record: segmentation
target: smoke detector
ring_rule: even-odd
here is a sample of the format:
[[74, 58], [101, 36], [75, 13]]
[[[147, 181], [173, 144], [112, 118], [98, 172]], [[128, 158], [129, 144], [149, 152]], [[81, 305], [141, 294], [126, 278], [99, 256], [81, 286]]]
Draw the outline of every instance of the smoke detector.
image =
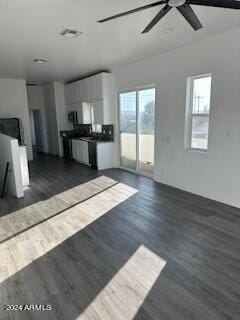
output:
[[70, 29], [65, 29], [59, 34], [65, 37], [71, 38], [75, 38], [79, 36], [79, 35], [83, 33], [76, 30]]

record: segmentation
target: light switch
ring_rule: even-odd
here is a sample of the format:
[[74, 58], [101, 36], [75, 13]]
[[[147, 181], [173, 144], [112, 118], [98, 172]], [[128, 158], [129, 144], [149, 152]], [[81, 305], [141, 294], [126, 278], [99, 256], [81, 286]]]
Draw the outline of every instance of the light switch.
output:
[[226, 130], [226, 137], [229, 138], [230, 138], [231, 134], [231, 131], [230, 130]]

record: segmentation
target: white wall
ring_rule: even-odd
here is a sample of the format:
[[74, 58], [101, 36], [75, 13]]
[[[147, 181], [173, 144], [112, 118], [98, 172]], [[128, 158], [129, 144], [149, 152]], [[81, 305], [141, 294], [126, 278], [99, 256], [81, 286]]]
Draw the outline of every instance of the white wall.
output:
[[[46, 113], [44, 99], [44, 95], [42, 86], [27, 86], [28, 105], [30, 110], [40, 110], [42, 125], [43, 142], [44, 146], [44, 152], [48, 153], [48, 143], [47, 130]], [[33, 116], [30, 120], [32, 121], [32, 125], [34, 129], [34, 127]], [[33, 143], [34, 145], [34, 140]]]
[[52, 82], [46, 83], [43, 87], [43, 93], [44, 101], [46, 116], [46, 129], [45, 131], [47, 136], [48, 144], [48, 152], [54, 155], [59, 155], [61, 158], [63, 155], [63, 149], [62, 140], [60, 136], [60, 130], [73, 130], [72, 125], [68, 122], [67, 115], [67, 111], [65, 103], [64, 90], [64, 84], [60, 82]]
[[6, 192], [11, 195], [15, 195], [19, 198], [24, 196], [23, 186], [22, 181], [21, 167], [20, 156], [20, 149], [18, 144], [18, 140], [5, 135], [0, 133], [0, 150], [1, 148], [0, 157], [0, 184], [1, 188], [0, 190], [2, 194], [3, 179], [4, 180], [6, 165], [8, 161], [10, 164], [9, 170], [7, 178], [6, 188]]
[[63, 146], [62, 139], [59, 134], [61, 130], [72, 130], [72, 124], [68, 121], [67, 108], [66, 110], [64, 91], [64, 85], [63, 83], [55, 82], [54, 85], [55, 102], [56, 110], [57, 125], [58, 133], [59, 154], [60, 157], [63, 157]]
[[31, 131], [32, 145], [34, 146], [36, 145], [36, 141], [35, 128], [33, 113], [33, 110], [30, 109], [29, 112], [30, 125]]
[[49, 153], [55, 155], [59, 155], [58, 133], [57, 126], [57, 119], [55, 101], [54, 82], [49, 82], [51, 83], [48, 83], [43, 86], [44, 98], [45, 106], [46, 110], [47, 130], [48, 143]]
[[32, 146], [30, 125], [29, 118], [28, 105], [26, 89], [26, 84], [25, 80], [13, 79], [0, 79], [0, 118], [6, 118], [13, 117], [20, 118], [22, 122], [24, 131], [24, 137], [25, 143], [27, 147], [28, 159], [31, 160], [33, 159]]
[[[240, 28], [205, 39], [160, 55], [154, 56], [144, 60], [121, 67], [114, 71], [115, 79], [115, 92], [144, 85], [156, 84], [156, 139], [155, 162], [155, 180], [194, 193], [235, 206], [240, 207], [240, 167], [239, 163], [240, 157], [240, 65], [239, 61], [240, 53]], [[212, 98], [210, 119], [209, 148], [207, 153], [194, 152], [184, 149], [185, 104], [186, 100], [186, 77], [212, 73]], [[166, 144], [166, 137], [170, 137], [170, 142]], [[229, 138], [227, 131], [231, 131]]]

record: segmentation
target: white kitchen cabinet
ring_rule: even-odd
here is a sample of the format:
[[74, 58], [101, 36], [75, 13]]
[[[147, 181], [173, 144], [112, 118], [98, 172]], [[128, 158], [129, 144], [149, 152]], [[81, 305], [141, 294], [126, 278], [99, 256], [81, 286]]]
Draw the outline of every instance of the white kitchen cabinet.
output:
[[92, 91], [93, 89], [92, 95], [94, 100], [103, 100], [103, 74], [101, 73], [102, 74], [97, 74], [97, 75], [93, 77], [92, 86]]
[[[97, 160], [97, 164], [98, 170], [103, 170], [111, 168], [115, 167], [114, 166], [114, 143], [112, 142], [97, 142], [96, 144]], [[89, 157], [88, 142], [83, 140], [73, 139], [72, 140], [72, 154], [74, 159], [78, 162], [83, 164], [90, 165], [89, 162]]]
[[99, 101], [95, 101], [92, 105], [93, 111], [93, 120], [94, 124], [104, 124], [104, 119], [103, 108], [104, 108], [103, 104], [104, 104], [103, 100], [97, 100]]
[[75, 82], [76, 86], [75, 101], [78, 103], [80, 103], [85, 100], [83, 98], [84, 96], [84, 89], [82, 85], [81, 84], [81, 80]]
[[92, 104], [90, 103], [83, 102], [82, 105], [82, 122], [80, 123], [87, 124], [92, 124]]
[[76, 161], [84, 164], [89, 165], [89, 161], [88, 146], [88, 142], [86, 141], [74, 139], [72, 141], [72, 153], [73, 157]]
[[[104, 72], [75, 82], [65, 85], [65, 99], [67, 105], [76, 104], [82, 104], [83, 102], [92, 103], [94, 107], [95, 118], [94, 123], [99, 124], [111, 124], [114, 122], [113, 103], [112, 80], [112, 75]], [[80, 115], [79, 120], [79, 124], [82, 118]]]
[[114, 143], [112, 142], [106, 142], [102, 143], [97, 143], [97, 164], [98, 170], [103, 170], [111, 168], [115, 167], [114, 166]]
[[90, 103], [94, 101], [93, 92], [93, 84], [92, 77], [87, 78], [85, 79], [86, 83], [86, 95], [85, 102], [89, 102]]
[[71, 88], [71, 93], [72, 103], [74, 103], [78, 101], [77, 98], [78, 87], [76, 82], [74, 82], [70, 85], [72, 85]]

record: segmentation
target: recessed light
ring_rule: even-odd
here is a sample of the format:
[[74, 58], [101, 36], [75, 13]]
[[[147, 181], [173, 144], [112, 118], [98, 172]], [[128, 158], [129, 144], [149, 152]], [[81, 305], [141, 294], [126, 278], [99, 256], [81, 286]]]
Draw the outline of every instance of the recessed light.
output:
[[165, 33], [169, 33], [173, 31], [173, 28], [169, 27], [162, 29], [162, 32]]
[[79, 35], [83, 33], [81, 32], [76, 30], [70, 29], [64, 29], [60, 34], [60, 35], [70, 38], [75, 38], [79, 36]]
[[34, 62], [39, 64], [43, 64], [47, 62], [48, 62], [48, 60], [43, 58], [37, 58], [33, 60], [35, 61]]

